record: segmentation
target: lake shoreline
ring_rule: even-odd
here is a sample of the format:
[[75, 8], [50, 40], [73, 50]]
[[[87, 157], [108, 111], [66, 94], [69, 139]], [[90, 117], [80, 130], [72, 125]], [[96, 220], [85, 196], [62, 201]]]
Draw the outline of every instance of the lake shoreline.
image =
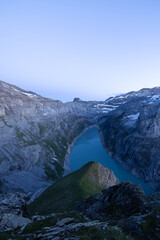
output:
[[98, 130], [99, 133], [100, 129], [99, 126], [95, 125], [90, 125], [92, 126], [89, 126], [85, 128], [84, 129], [78, 136], [74, 138], [71, 144], [69, 144], [67, 149], [64, 161], [64, 167], [63, 165], [64, 169], [64, 176], [70, 173], [71, 173], [70, 166], [70, 154], [71, 150], [75, 143], [84, 133], [90, 129], [95, 128]]
[[[100, 164], [114, 172], [115, 176], [119, 179], [120, 182], [127, 182], [129, 181], [135, 184], [140, 184], [142, 188], [148, 196], [149, 195], [151, 194], [155, 191], [151, 187], [142, 180], [138, 178], [132, 174], [119, 163], [111, 157], [108, 153], [108, 152], [104, 146], [104, 138], [102, 133], [100, 127], [96, 125], [91, 125], [93, 126], [86, 127], [72, 142], [68, 147], [66, 155], [65, 164], [67, 163], [68, 167], [68, 172], [65, 172], [66, 174], [71, 173], [71, 168], [73, 173], [73, 171], [75, 171], [80, 168], [85, 164], [90, 161], [93, 161], [101, 163]], [[71, 152], [71, 151], [74, 147], [74, 145], [76, 142], [78, 138], [78, 143], [82, 143], [75, 146], [76, 150], [76, 153], [75, 151]], [[90, 145], [88, 149], [92, 152], [88, 152], [86, 144], [90, 144]], [[85, 137], [83, 138], [82, 134], [85, 134]], [[89, 131], [88, 135], [87, 135], [86, 131]], [[93, 136], [91, 136], [93, 135], [89, 133], [94, 133]], [[94, 141], [91, 140], [94, 139]]]
[[111, 158], [111, 152], [110, 154], [105, 146], [104, 139], [104, 138], [103, 134], [99, 126], [95, 124], [90, 126], [89, 126], [85, 128], [84, 129], [78, 136], [74, 138], [71, 144], [69, 144], [66, 152], [63, 168], [64, 168], [64, 174], [63, 174], [64, 176], [70, 173], [71, 173], [70, 164], [70, 153], [72, 148], [77, 140], [78, 139], [87, 131], [90, 129], [95, 128], [99, 131], [98, 132], [100, 139], [102, 145], [104, 149], [109, 155]]

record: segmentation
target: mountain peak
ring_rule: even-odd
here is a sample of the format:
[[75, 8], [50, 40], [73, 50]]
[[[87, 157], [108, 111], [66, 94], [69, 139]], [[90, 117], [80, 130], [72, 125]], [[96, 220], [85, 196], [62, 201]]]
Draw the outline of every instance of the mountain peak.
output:
[[99, 163], [95, 162], [89, 162], [78, 170], [64, 177], [55, 183], [50, 186], [37, 198], [30, 204], [30, 210], [32, 214], [38, 213], [39, 214], [46, 214], [54, 212], [61, 212], [67, 210], [69, 210], [73, 208], [76, 202], [84, 198], [90, 197], [92, 195], [97, 193], [101, 193], [102, 190], [112, 186], [119, 182], [115, 176], [112, 171], [103, 166]]
[[78, 97], [74, 98], [73, 102], [81, 102], [83, 101], [79, 98]]
[[7, 95], [8, 96], [16, 98], [14, 97], [20, 97], [20, 95], [24, 97], [34, 98], [40, 96], [35, 93], [31, 91], [27, 91], [20, 88], [12, 84], [10, 84], [0, 80], [0, 95], [3, 96]]

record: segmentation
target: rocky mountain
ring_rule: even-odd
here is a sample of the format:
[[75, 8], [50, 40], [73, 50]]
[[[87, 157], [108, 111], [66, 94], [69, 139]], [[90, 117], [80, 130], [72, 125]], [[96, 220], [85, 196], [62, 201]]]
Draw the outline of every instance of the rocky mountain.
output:
[[42, 188], [43, 189], [50, 183], [62, 176], [64, 173], [64, 168], [67, 173], [69, 168], [65, 159], [65, 158], [69, 144], [71, 144], [73, 140], [83, 129], [92, 124], [95, 113], [87, 106], [90, 104], [82, 104], [86, 106], [74, 104], [63, 104], [62, 102], [44, 98], [34, 93], [25, 91], [13, 85], [0, 81], [0, 162], [0, 169], [1, 189], [3, 192], [12, 191], [23, 191], [27, 193], [33, 193]]
[[134, 175], [142, 179], [158, 190], [160, 189], [160, 160], [159, 156], [160, 142], [160, 88], [146, 89], [110, 98], [105, 101], [83, 101], [76, 97], [73, 102], [66, 103], [42, 97], [32, 92], [25, 91], [13, 85], [0, 81], [0, 183], [2, 192], [9, 192], [21, 191], [32, 194], [37, 191], [41, 191], [54, 181], [70, 171], [69, 164], [69, 152], [74, 140], [82, 131], [90, 126], [97, 125], [100, 129], [104, 146], [111, 156], [121, 164]]
[[143, 89], [137, 92], [133, 92], [123, 95], [117, 97], [113, 99], [106, 101], [108, 104], [114, 104], [119, 106], [113, 111], [106, 116], [105, 117], [100, 125], [104, 138], [104, 144], [106, 148], [110, 155], [120, 163], [128, 170], [134, 175], [142, 179], [150, 184], [153, 188], [160, 189], [160, 160], [159, 156], [160, 142], [160, 89], [159, 87], [151, 89]]

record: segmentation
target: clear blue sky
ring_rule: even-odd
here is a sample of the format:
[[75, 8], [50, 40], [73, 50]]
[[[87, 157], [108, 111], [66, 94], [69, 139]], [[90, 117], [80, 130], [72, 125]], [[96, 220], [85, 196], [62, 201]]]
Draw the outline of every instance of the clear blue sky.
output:
[[64, 101], [72, 100], [75, 96], [84, 99], [106, 99], [107, 96], [114, 93], [122, 93], [146, 87], [160, 86], [160, 0], [0, 0], [0, 79], [17, 85], [27, 90], [31, 90], [54, 99], [60, 99]]

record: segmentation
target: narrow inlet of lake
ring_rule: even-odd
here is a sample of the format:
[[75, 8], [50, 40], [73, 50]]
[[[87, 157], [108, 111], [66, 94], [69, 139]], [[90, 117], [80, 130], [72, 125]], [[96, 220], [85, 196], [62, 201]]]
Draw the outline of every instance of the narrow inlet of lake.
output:
[[83, 133], [77, 140], [71, 150], [70, 155], [70, 167], [72, 172], [79, 169], [80, 168], [85, 164], [88, 162], [93, 161], [98, 162], [102, 165], [113, 171], [115, 175], [116, 175], [120, 182], [129, 181], [135, 184], [140, 184], [144, 192], [148, 195], [153, 194], [154, 190], [141, 180], [137, 178], [131, 174], [120, 165], [119, 163], [112, 159], [104, 149], [101, 142], [100, 137], [96, 128], [92, 128]]

